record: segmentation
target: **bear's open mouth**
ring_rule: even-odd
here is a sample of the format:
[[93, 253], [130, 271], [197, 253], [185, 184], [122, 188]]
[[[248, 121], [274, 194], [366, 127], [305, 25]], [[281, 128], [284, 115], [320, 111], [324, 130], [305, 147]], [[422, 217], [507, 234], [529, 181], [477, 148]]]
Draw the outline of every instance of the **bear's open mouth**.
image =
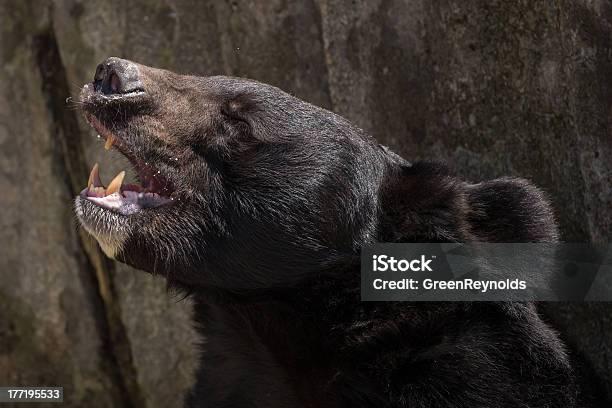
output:
[[158, 207], [172, 202], [174, 190], [170, 181], [149, 163], [133, 155], [126, 144], [106, 127], [93, 114], [86, 114], [86, 118], [91, 125], [105, 141], [105, 149], [115, 148], [131, 162], [136, 172], [140, 184], [123, 184], [126, 171], [122, 171], [105, 187], [99, 176], [99, 167], [97, 162], [91, 170], [87, 186], [81, 193], [81, 197], [104, 209], [111, 210], [124, 215], [130, 215], [145, 209]]

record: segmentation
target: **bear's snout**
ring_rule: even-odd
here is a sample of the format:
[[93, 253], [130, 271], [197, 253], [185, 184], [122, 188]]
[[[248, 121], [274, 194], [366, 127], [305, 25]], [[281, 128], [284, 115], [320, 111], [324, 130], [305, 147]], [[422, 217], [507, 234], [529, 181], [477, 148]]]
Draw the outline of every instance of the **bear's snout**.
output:
[[140, 91], [144, 91], [143, 85], [141, 81], [139, 69], [137, 65], [130, 61], [114, 57], [110, 57], [98, 65], [94, 77], [94, 90], [105, 95], [117, 95], [131, 93]]

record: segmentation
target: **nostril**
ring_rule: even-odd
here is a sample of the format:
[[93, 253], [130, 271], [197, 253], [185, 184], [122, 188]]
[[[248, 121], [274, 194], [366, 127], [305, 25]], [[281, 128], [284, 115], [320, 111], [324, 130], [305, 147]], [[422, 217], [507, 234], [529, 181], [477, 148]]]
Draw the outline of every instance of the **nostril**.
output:
[[99, 92], [102, 91], [103, 84], [106, 74], [106, 69], [104, 64], [99, 64], [96, 69], [96, 71], [94, 77], [94, 89]]
[[121, 83], [120, 79], [116, 73], [112, 73], [110, 77], [110, 91], [113, 93], [119, 93], [121, 89]]
[[104, 65], [103, 64], [99, 64], [96, 69], [96, 71], [94, 77], [94, 82], [99, 82], [103, 80], [105, 75], [106, 70]]
[[124, 84], [122, 79], [118, 73], [114, 69], [110, 69], [107, 67], [97, 71], [94, 80], [94, 89], [106, 95], [110, 95], [119, 94], [124, 92]]

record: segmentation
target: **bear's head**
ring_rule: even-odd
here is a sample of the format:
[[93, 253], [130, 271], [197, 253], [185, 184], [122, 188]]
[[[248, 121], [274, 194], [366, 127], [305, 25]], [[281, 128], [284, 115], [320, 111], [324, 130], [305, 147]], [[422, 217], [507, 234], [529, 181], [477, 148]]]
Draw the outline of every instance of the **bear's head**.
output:
[[125, 184], [121, 173], [106, 188], [99, 179], [95, 165], [87, 186], [76, 199], [76, 212], [83, 227], [95, 237], [108, 256], [190, 287], [218, 287], [235, 290], [284, 287], [307, 277], [338, 269], [357, 261], [361, 246], [376, 242], [420, 242], [481, 241], [512, 242], [555, 241], [557, 233], [550, 208], [542, 194], [523, 179], [502, 179], [476, 184], [465, 183], [450, 175], [443, 166], [433, 163], [410, 164], [341, 117], [300, 100], [272, 86], [241, 78], [185, 76], [111, 57], [98, 66], [93, 82], [84, 86], [80, 95], [84, 113], [91, 126], [106, 140], [106, 147], [118, 150], [131, 161], [141, 184]]

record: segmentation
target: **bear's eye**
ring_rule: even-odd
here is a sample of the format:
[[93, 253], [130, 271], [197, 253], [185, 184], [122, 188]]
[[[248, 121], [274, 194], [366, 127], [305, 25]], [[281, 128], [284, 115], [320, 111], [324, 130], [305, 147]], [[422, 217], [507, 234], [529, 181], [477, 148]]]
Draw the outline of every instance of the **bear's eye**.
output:
[[195, 134], [190, 139], [188, 144], [192, 151], [203, 158], [216, 167], [221, 167], [221, 163], [229, 157], [231, 152], [232, 148], [247, 141], [251, 140], [251, 126], [246, 120], [222, 110], [222, 114], [211, 128], [203, 129]]
[[235, 131], [241, 135], [246, 136], [250, 136], [251, 134], [251, 125], [246, 121], [242, 119], [233, 119], [233, 123], [232, 124], [235, 129]]
[[236, 111], [232, 109], [228, 106], [227, 106], [220, 110], [225, 119], [225, 124], [230, 126], [223, 126], [228, 130], [229, 135], [234, 136], [250, 136], [252, 128], [249, 122], [244, 118], [239, 115]]

